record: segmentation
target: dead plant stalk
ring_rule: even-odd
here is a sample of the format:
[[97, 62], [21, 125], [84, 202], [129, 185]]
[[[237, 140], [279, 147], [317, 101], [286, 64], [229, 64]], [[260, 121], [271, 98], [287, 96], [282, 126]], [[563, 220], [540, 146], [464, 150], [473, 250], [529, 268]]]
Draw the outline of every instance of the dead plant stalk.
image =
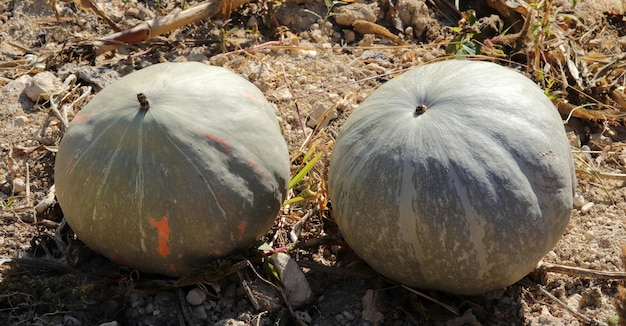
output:
[[166, 33], [183, 26], [189, 24], [211, 17], [219, 16], [224, 17], [228, 17], [233, 9], [242, 6], [252, 0], [210, 0], [191, 7], [186, 10], [149, 20], [129, 29], [107, 36], [96, 41], [93, 44], [96, 55], [100, 55], [106, 52], [114, 50], [131, 44], [143, 42], [155, 37]]

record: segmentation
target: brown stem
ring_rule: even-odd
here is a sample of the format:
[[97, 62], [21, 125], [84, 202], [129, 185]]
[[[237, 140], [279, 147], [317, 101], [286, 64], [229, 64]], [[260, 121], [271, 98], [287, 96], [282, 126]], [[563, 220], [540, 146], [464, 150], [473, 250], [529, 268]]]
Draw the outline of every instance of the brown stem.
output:
[[220, 16], [228, 16], [233, 8], [237, 8], [251, 1], [252, 0], [210, 0], [188, 8], [183, 11], [146, 21], [130, 29], [113, 34], [100, 39], [93, 44], [96, 56], [104, 53], [130, 44], [142, 42], [152, 38], [166, 33], [182, 26], [196, 22], [209, 17]]

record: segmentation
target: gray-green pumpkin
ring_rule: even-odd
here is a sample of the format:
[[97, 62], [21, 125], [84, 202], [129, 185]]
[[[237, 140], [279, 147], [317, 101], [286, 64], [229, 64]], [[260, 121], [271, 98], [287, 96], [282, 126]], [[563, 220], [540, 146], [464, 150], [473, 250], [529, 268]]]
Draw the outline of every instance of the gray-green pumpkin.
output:
[[78, 237], [92, 249], [118, 263], [143, 271], [178, 276], [204, 264], [214, 258], [247, 248], [260, 236], [269, 231], [283, 201], [289, 177], [289, 156], [275, 113], [261, 92], [248, 81], [226, 69], [195, 62], [157, 64], [130, 74], [109, 85], [92, 99], [73, 120], [59, 147], [55, 165], [55, 180], [58, 200], [68, 222]]
[[329, 176], [329, 191], [335, 218], [346, 240], [358, 255], [380, 273], [396, 281], [415, 287], [472, 295], [511, 285], [529, 273], [540, 259], [552, 248], [565, 230], [571, 212], [573, 193], [576, 182], [573, 161], [561, 118], [541, 89], [520, 73], [493, 63], [459, 60], [451, 60], [417, 67], [383, 85], [364, 101], [348, 119], [339, 133], [331, 160]]

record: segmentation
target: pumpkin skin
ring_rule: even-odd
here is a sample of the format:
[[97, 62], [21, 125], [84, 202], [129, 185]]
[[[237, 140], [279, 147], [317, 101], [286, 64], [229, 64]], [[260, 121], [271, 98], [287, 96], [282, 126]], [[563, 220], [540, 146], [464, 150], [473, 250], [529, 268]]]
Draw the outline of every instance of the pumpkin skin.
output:
[[[274, 111], [260, 91], [248, 81], [226, 69], [195, 62], [157, 64], [132, 73], [116, 81], [97, 94], [74, 118], [60, 144], [55, 163], [55, 179], [58, 201], [70, 226], [79, 238], [92, 249], [116, 262], [141, 271], [178, 277], [214, 259], [249, 247], [256, 239], [270, 230], [284, 199], [289, 177], [289, 154]], [[140, 109], [137, 93], [144, 93], [151, 104], [147, 110]]]
[[551, 250], [566, 228], [571, 211], [575, 184], [574, 164], [560, 115], [539, 87], [518, 72], [492, 63], [457, 60], [422, 65], [382, 85], [354, 111], [342, 127], [334, 148], [329, 171], [329, 193], [336, 221], [345, 239], [355, 252], [377, 271], [395, 281], [416, 287], [466, 295], [476, 295], [513, 284], [529, 273], [546, 253]]

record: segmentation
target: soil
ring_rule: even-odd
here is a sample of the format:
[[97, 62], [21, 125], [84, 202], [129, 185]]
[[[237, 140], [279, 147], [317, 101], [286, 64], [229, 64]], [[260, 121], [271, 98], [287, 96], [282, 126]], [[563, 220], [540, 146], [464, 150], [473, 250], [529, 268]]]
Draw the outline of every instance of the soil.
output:
[[[229, 19], [205, 19], [144, 42], [95, 56], [90, 51], [93, 41], [115, 31], [90, 8], [91, 1], [56, 1], [58, 20], [51, 4], [44, 0], [0, 1], [0, 190], [2, 217], [0, 221], [0, 323], [6, 325], [476, 325], [610, 325], [619, 324], [618, 289], [626, 267], [621, 247], [626, 240], [625, 136], [623, 71], [626, 27], [621, 1], [544, 1], [535, 6], [508, 8], [504, 1], [466, 1], [459, 16], [446, 1], [325, 2], [313, 0], [257, 1], [235, 9]], [[536, 272], [504, 289], [470, 297], [407, 288], [377, 275], [345, 245], [332, 218], [332, 203], [328, 203], [324, 185], [332, 142], [346, 117], [378, 86], [409, 68], [434, 60], [475, 51], [480, 58], [516, 68], [530, 76], [551, 95], [566, 124], [576, 164], [578, 187], [570, 222], [561, 240], [544, 258]], [[276, 109], [293, 161], [293, 174], [302, 167], [304, 154], [310, 149], [324, 155], [289, 197], [307, 189], [315, 191], [315, 199], [284, 206], [272, 231], [263, 238], [277, 248], [286, 248], [304, 272], [313, 292], [312, 302], [295, 308], [289, 304], [256, 248], [246, 255], [218, 261], [205, 277], [184, 285], [159, 275], [144, 275], [113, 263], [88, 249], [72, 234], [54, 197], [54, 157], [66, 127], [59, 115], [67, 114], [69, 121], [91, 97], [112, 81], [135, 70], [163, 61], [200, 61], [228, 68], [257, 85]], [[122, 29], [192, 6], [194, 1], [110, 1], [95, 2]], [[52, 84], [37, 101], [28, 97], [33, 76], [40, 76]], [[378, 23], [374, 29], [360, 24], [351, 25], [355, 18]], [[386, 27], [393, 37], [374, 32], [378, 27]], [[478, 22], [474, 23], [469, 9], [476, 9]], [[500, 4], [500, 11], [487, 6], [489, 2]], [[530, 20], [525, 30], [522, 16]]]

